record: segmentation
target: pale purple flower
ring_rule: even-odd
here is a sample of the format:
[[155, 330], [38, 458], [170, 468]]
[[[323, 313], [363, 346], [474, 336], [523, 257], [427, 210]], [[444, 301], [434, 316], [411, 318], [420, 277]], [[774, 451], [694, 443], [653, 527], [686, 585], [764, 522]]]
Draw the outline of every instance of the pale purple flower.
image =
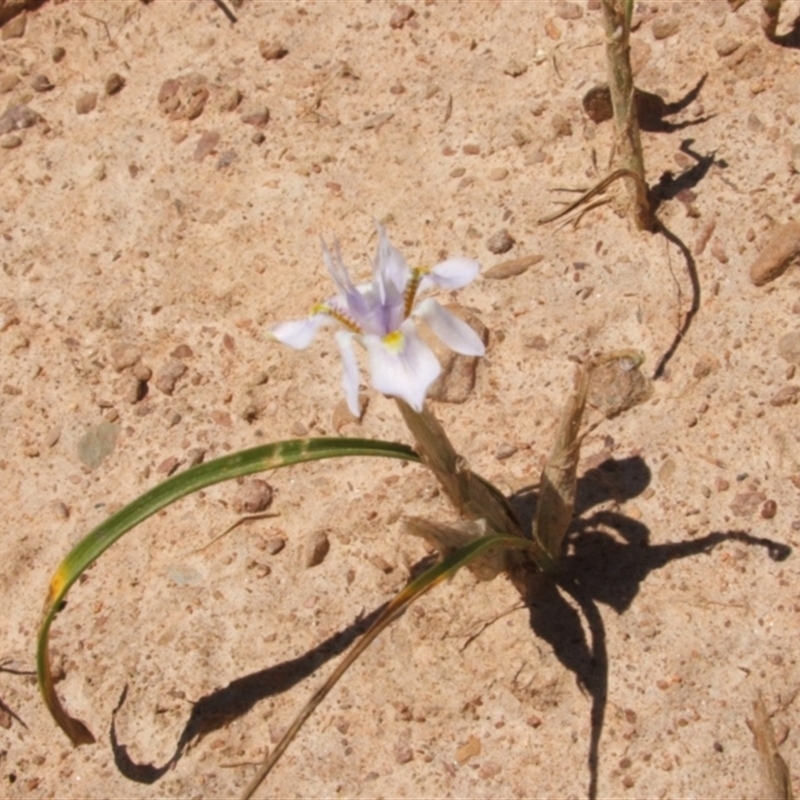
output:
[[430, 298], [418, 302], [419, 295], [431, 288], [458, 289], [472, 281], [479, 272], [478, 262], [462, 257], [450, 258], [432, 268], [410, 268], [401, 253], [392, 246], [383, 227], [378, 226], [379, 238], [371, 282], [354, 286], [342, 261], [338, 246], [331, 253], [323, 241], [323, 258], [340, 293], [323, 303], [315, 305], [308, 319], [282, 323], [273, 328], [271, 336], [294, 349], [304, 349], [310, 345], [319, 330], [330, 323], [338, 323], [341, 329], [334, 334], [344, 365], [343, 386], [350, 411], [358, 417], [360, 411], [358, 397], [359, 373], [353, 342], [358, 341], [367, 349], [372, 386], [382, 393], [402, 399], [417, 411], [421, 411], [428, 389], [442, 370], [437, 358], [416, 330], [416, 320], [422, 320], [445, 345], [457, 353], [480, 357], [485, 351], [483, 343], [473, 329]]

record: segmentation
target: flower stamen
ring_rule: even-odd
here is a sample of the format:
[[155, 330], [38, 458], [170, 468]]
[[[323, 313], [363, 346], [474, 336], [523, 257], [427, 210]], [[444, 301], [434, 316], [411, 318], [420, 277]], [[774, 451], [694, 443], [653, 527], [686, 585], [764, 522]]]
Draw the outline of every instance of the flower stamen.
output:
[[415, 302], [416, 296], [421, 280], [430, 270], [424, 267], [417, 267], [412, 270], [404, 291], [404, 313], [403, 318], [407, 319], [411, 313]]
[[312, 315], [317, 314], [324, 314], [331, 317], [337, 321], [350, 331], [359, 335], [363, 334], [362, 328], [351, 318], [343, 312], [323, 303], [318, 303], [312, 307]]

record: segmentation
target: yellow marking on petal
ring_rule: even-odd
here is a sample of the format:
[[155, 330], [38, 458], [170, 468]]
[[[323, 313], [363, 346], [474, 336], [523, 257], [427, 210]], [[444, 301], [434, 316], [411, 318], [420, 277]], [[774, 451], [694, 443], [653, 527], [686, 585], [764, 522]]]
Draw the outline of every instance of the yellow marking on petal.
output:
[[360, 326], [352, 319], [347, 315], [323, 303], [318, 303], [313, 306], [311, 311], [312, 315], [320, 314], [324, 314], [333, 318], [349, 330], [357, 334], [362, 334], [363, 332]]
[[414, 303], [419, 285], [423, 277], [431, 271], [426, 267], [417, 267], [412, 270], [410, 278], [404, 290], [404, 319], [408, 317], [413, 309]]
[[387, 348], [392, 352], [396, 354], [402, 352], [404, 345], [404, 337], [402, 331], [396, 330], [382, 337], [382, 341]]

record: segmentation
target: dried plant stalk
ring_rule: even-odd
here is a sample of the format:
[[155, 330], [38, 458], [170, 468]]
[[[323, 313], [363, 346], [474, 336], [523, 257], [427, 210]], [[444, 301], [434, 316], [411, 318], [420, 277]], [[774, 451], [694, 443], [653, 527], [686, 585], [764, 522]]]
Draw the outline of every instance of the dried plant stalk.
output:
[[[434, 474], [445, 492], [461, 516], [472, 521], [485, 521], [487, 533], [493, 532], [523, 537], [520, 524], [507, 499], [494, 487], [471, 470], [463, 457], [458, 454], [438, 421], [426, 404], [421, 412], [417, 412], [402, 400], [397, 399], [398, 407], [405, 422], [415, 439], [416, 447], [423, 462]], [[547, 573], [553, 571], [555, 563], [535, 539], [527, 550], [538, 567]], [[479, 532], [462, 529], [463, 543], [479, 537]], [[412, 530], [417, 535], [421, 535], [438, 546], [436, 538], [418, 530]], [[428, 527], [428, 533], [433, 531], [434, 527]], [[506, 567], [511, 565], [507, 560]]]
[[782, 0], [762, 0], [762, 17], [761, 24], [765, 34], [770, 41], [776, 41], [777, 27], [781, 8]]
[[577, 484], [577, 473], [582, 437], [580, 432], [591, 375], [592, 364], [585, 364], [580, 370], [575, 391], [570, 395], [561, 417], [555, 443], [541, 476], [534, 537], [555, 563], [559, 561], [563, 540], [573, 516]]
[[654, 230], [655, 221], [648, 195], [639, 125], [634, 95], [634, 85], [631, 65], [629, 40], [633, 5], [633, 0], [602, 0], [606, 38], [606, 46], [609, 74], [609, 83], [616, 134], [617, 161], [620, 168], [635, 174], [636, 178], [626, 180], [629, 194], [629, 205], [633, 210], [635, 224], [639, 230]]
[[651, 394], [650, 381], [638, 371], [644, 361], [643, 353], [635, 350], [622, 350], [599, 355], [586, 362], [580, 369], [575, 388], [563, 409], [555, 443], [541, 476], [534, 533], [533, 538], [556, 566], [563, 550], [563, 542], [573, 517], [577, 487], [577, 473], [582, 439], [597, 426], [597, 422], [581, 430], [584, 415], [593, 378], [605, 378], [605, 399], [597, 408], [606, 418], [610, 418], [646, 400]]
[[396, 399], [399, 409], [416, 442], [417, 449], [424, 463], [429, 467], [460, 514], [471, 520], [485, 519], [492, 531], [521, 536], [520, 525], [507, 500], [486, 482], [470, 470], [465, 460], [458, 454], [438, 421], [426, 405], [421, 412], [417, 412], [402, 400]]

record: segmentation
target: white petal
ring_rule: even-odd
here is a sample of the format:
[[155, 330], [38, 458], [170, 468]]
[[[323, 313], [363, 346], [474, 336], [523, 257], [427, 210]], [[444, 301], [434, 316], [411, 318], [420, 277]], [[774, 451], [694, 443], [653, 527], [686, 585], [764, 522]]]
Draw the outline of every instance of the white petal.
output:
[[342, 384], [350, 412], [356, 417], [360, 417], [360, 408], [358, 396], [359, 382], [359, 375], [357, 362], [353, 347], [354, 334], [346, 331], [338, 331], [335, 336], [336, 341], [339, 348], [344, 370]]
[[474, 280], [480, 272], [479, 262], [463, 257], [453, 257], [442, 262], [430, 270], [423, 278], [420, 285], [420, 291], [433, 286], [446, 289], [459, 289]]
[[443, 343], [452, 350], [463, 355], [474, 356], [483, 356], [485, 352], [485, 347], [480, 337], [469, 325], [442, 307], [434, 299], [430, 298], [421, 302], [413, 311], [414, 316], [423, 320]]
[[323, 258], [330, 274], [340, 293], [335, 300], [329, 302], [336, 307], [342, 306], [357, 324], [361, 325], [361, 321], [369, 316], [370, 309], [364, 298], [364, 287], [355, 287], [342, 260], [338, 241], [334, 240], [334, 251], [332, 255], [323, 239], [322, 241]]
[[392, 304], [402, 301], [404, 291], [411, 273], [405, 258], [391, 243], [383, 226], [378, 223], [379, 242], [375, 262], [373, 266], [374, 280], [378, 289], [382, 304]]
[[305, 349], [310, 345], [319, 329], [332, 319], [322, 314], [317, 314], [305, 319], [280, 323], [271, 329], [270, 337], [295, 349]]
[[393, 335], [396, 340], [387, 344], [385, 340], [376, 336], [364, 336], [364, 343], [368, 351], [372, 384], [378, 391], [388, 395], [401, 398], [417, 411], [421, 411], [429, 386], [438, 376], [441, 370], [439, 362], [431, 349], [421, 340], [415, 329], [413, 321], [408, 320]]
[[323, 259], [334, 282], [341, 292], [346, 295], [355, 290], [354, 287], [342, 260], [338, 240], [334, 240], [334, 252], [332, 255], [324, 240], [320, 239], [323, 252]]

